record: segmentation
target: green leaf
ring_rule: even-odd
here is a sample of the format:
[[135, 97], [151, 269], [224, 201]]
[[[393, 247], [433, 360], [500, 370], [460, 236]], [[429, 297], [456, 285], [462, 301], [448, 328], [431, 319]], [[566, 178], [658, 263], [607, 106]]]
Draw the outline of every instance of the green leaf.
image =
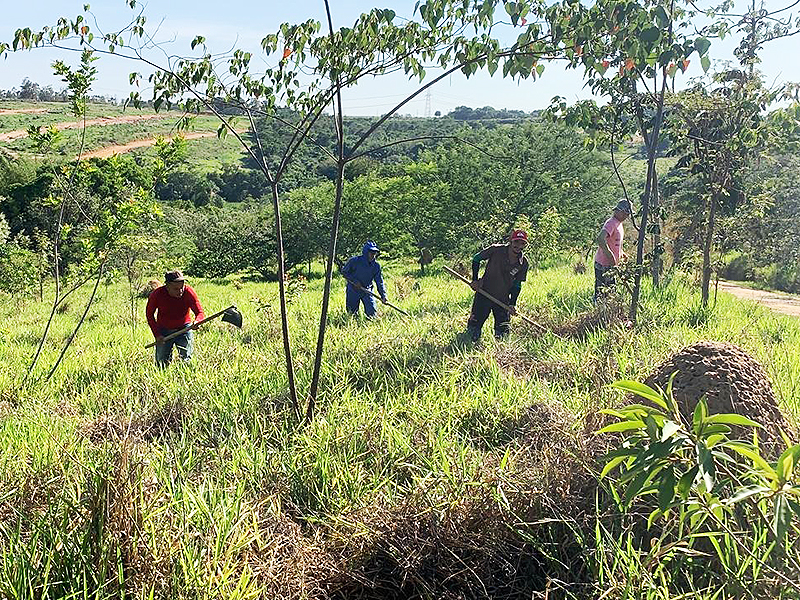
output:
[[621, 463], [629, 458], [628, 456], [617, 456], [606, 463], [600, 474], [600, 479], [604, 478], [607, 474], [615, 468]]
[[777, 480], [778, 478], [776, 471], [772, 468], [754, 447], [748, 444], [744, 444], [739, 442], [727, 442], [724, 446], [733, 450], [739, 454], [752, 460], [755, 467], [762, 471], [762, 474], [772, 480]]
[[708, 448], [702, 443], [702, 442], [698, 444], [697, 449], [698, 463], [699, 469], [698, 473], [704, 483], [707, 492], [711, 492], [714, 486], [715, 472], [715, 467], [713, 457]]
[[776, 464], [776, 472], [782, 483], [790, 479], [800, 456], [800, 445], [795, 445], [785, 450], [779, 458]]
[[730, 413], [719, 413], [711, 415], [705, 419], [705, 423], [710, 423], [734, 425], [756, 427], [761, 428], [762, 426], [758, 423], [741, 415]]
[[387, 23], [391, 23], [395, 17], [396, 16], [396, 12], [390, 9], [384, 9], [384, 15], [383, 13], [384, 18]]
[[693, 416], [693, 429], [695, 433], [699, 435], [700, 429], [702, 424], [704, 420], [708, 415], [708, 411], [706, 402], [705, 398], [701, 398], [698, 402], [694, 411]]
[[654, 14], [658, 27], [662, 29], [666, 29], [670, 23], [670, 19], [666, 11], [663, 6], [659, 5], [654, 10]]
[[771, 491], [770, 488], [762, 486], [749, 486], [739, 490], [732, 496], [726, 500], [726, 504], [732, 505], [755, 495]]
[[704, 438], [713, 435], [719, 434], [726, 435], [730, 434], [731, 430], [728, 426], [719, 424], [715, 425], [706, 425], [704, 424], [702, 428], [702, 434]]
[[791, 509], [795, 514], [799, 519], [800, 517], [800, 504], [796, 501], [789, 498], [787, 498], [787, 501]]
[[699, 37], [694, 41], [694, 46], [700, 56], [706, 55], [711, 44], [711, 43], [707, 38], [703, 37]]
[[641, 491], [650, 474], [648, 471], [642, 471], [637, 477], [633, 479], [626, 489], [626, 491], [623, 497], [623, 504], [628, 505], [634, 497], [638, 495]]
[[775, 497], [773, 520], [773, 531], [781, 548], [784, 546], [787, 532], [791, 521], [791, 510], [786, 497], [780, 494]]
[[661, 30], [657, 27], [651, 27], [644, 30], [640, 35], [641, 40], [646, 43], [651, 44], [655, 43], [659, 39], [661, 35]]
[[663, 472], [658, 489], [658, 497], [659, 509], [663, 512], [668, 509], [674, 497], [676, 482], [673, 466], [671, 466]]
[[643, 421], [639, 420], [628, 420], [609, 425], [597, 431], [596, 434], [627, 431], [637, 429], [644, 429], [645, 425]]
[[710, 69], [711, 62], [710, 58], [707, 56], [702, 56], [701, 59], [701, 65], [703, 69], [704, 72], [706, 72]]
[[610, 387], [638, 395], [639, 396], [653, 402], [662, 408], [667, 409], [667, 404], [658, 392], [652, 388], [642, 383], [629, 380], [620, 380], [611, 384]]

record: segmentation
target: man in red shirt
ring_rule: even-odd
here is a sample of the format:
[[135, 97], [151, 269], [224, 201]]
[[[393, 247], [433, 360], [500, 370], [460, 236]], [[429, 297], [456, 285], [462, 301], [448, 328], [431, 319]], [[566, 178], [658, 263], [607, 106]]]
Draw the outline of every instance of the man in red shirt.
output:
[[156, 364], [164, 368], [171, 360], [173, 346], [177, 346], [180, 357], [184, 362], [190, 360], [193, 347], [193, 329], [167, 341], [163, 341], [165, 337], [191, 324], [190, 310], [195, 314], [195, 322], [201, 321], [205, 316], [197, 295], [191, 286], [185, 284], [184, 276], [179, 270], [165, 272], [165, 285], [158, 288], [150, 294], [146, 309], [147, 321], [156, 340], [155, 353]]

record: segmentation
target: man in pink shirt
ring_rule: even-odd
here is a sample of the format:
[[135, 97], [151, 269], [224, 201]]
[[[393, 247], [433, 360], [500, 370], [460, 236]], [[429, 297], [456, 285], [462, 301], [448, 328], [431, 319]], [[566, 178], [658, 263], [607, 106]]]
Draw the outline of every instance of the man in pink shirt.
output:
[[156, 364], [162, 368], [171, 361], [173, 346], [177, 347], [181, 359], [186, 362], [191, 358], [193, 346], [193, 329], [165, 342], [164, 337], [181, 330], [192, 323], [190, 311], [195, 314], [195, 323], [203, 320], [205, 316], [197, 295], [191, 286], [185, 284], [184, 276], [179, 270], [165, 272], [165, 285], [158, 288], [150, 294], [146, 309], [147, 321], [156, 340], [155, 353]]
[[614, 209], [613, 216], [606, 221], [598, 235], [596, 240], [598, 247], [595, 256], [595, 289], [593, 301], [596, 305], [598, 299], [607, 288], [614, 287], [614, 277], [610, 270], [618, 264], [625, 255], [622, 250], [623, 246], [624, 232], [622, 223], [633, 213], [629, 200], [621, 199]]

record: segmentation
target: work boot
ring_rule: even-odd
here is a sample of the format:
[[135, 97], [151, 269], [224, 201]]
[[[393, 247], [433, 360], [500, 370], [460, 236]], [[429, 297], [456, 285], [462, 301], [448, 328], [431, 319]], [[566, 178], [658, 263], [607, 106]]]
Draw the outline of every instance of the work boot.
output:
[[470, 336], [472, 342], [477, 343], [480, 339], [481, 333], [481, 329], [477, 327], [471, 326], [467, 326], [467, 332]]

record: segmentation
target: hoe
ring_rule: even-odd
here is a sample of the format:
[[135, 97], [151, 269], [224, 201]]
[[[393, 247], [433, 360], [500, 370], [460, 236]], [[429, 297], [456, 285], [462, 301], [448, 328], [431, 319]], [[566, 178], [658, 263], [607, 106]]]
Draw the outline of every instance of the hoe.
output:
[[[511, 311], [511, 307], [505, 303], [502, 302], [487, 292], [482, 289], [478, 289], [477, 292], [481, 294], [496, 304], [508, 311]], [[449, 274], [462, 281], [471, 287], [471, 282], [459, 273], [445, 265], [443, 267]], [[516, 314], [526, 322], [531, 325], [540, 330], [544, 330], [541, 324], [537, 323], [528, 317], [518, 312]]]
[[[202, 325], [218, 317], [222, 316], [222, 321], [227, 322], [239, 328], [242, 327], [243, 320], [242, 315], [235, 305], [232, 306], [211, 315], [202, 320], [164, 337], [164, 341], [167, 341], [185, 333], [194, 327]], [[156, 345], [156, 341], [145, 346], [145, 348], [150, 348]]]

